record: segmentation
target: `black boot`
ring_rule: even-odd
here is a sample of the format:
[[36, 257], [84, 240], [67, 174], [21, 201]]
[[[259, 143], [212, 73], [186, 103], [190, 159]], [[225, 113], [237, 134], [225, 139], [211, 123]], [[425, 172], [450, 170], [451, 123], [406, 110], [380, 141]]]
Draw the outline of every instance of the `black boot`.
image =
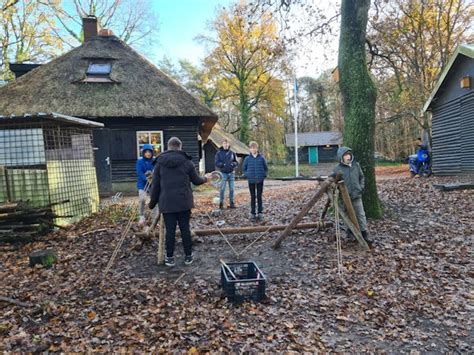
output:
[[229, 208], [231, 209], [235, 209], [236, 207], [234, 203], [235, 202], [230, 202]]
[[371, 238], [368, 235], [367, 231], [361, 231], [362, 236], [363, 238], [369, 246], [372, 246], [373, 242]]
[[220, 202], [219, 205], [219, 209], [223, 210], [221, 209], [225, 208], [223, 206], [223, 202]]

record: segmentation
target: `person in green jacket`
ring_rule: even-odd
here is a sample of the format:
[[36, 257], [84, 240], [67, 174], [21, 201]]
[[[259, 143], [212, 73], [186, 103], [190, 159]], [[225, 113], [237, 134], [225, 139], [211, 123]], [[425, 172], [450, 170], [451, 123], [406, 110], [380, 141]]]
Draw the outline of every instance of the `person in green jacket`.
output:
[[[372, 242], [368, 235], [367, 228], [367, 222], [362, 199], [362, 195], [365, 185], [365, 178], [359, 163], [354, 160], [352, 149], [344, 146], [339, 148], [337, 153], [339, 164], [334, 168], [332, 176], [335, 176], [338, 172], [342, 173], [344, 182], [350, 195], [351, 200], [360, 228], [362, 236], [368, 244], [372, 244]], [[351, 231], [349, 234], [352, 235]]]

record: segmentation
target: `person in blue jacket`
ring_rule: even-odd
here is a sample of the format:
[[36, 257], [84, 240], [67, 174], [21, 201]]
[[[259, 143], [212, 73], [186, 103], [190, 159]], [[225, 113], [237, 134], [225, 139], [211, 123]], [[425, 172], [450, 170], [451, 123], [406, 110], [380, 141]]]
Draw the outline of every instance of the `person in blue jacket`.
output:
[[[150, 144], [144, 144], [142, 151], [142, 157], [137, 160], [136, 164], [137, 182], [137, 186], [139, 193], [139, 225], [143, 226], [145, 223], [145, 203], [146, 197], [150, 190], [151, 190], [150, 186], [147, 186], [147, 178], [152, 175], [154, 167], [154, 161], [153, 146]], [[145, 186], [148, 189], [145, 192]]]
[[[268, 168], [265, 158], [258, 151], [258, 142], [251, 141], [249, 144], [250, 151], [250, 155], [245, 158], [243, 165], [243, 172], [248, 181], [248, 184], [251, 196], [251, 221], [259, 220], [263, 219], [263, 204], [262, 197], [264, 180], [267, 176]], [[256, 199], [258, 203], [258, 216], [256, 213]]]
[[235, 208], [234, 197], [235, 171], [234, 171], [238, 164], [237, 157], [236, 153], [231, 150], [229, 142], [227, 139], [223, 139], [221, 148], [218, 151], [215, 157], [215, 165], [219, 170], [223, 176], [220, 188], [220, 201], [219, 208], [223, 209], [224, 202], [225, 196], [225, 190], [228, 181], [229, 187], [229, 208]]

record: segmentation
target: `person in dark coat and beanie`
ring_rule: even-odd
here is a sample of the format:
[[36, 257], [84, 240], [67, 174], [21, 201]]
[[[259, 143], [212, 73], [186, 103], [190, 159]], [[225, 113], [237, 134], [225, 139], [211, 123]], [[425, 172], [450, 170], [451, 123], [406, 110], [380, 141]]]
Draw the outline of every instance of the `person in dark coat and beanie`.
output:
[[176, 137], [171, 137], [167, 144], [168, 150], [162, 153], [157, 157], [155, 167], [153, 174], [151, 196], [149, 208], [153, 209], [158, 204], [160, 211], [163, 215], [166, 228], [166, 250], [165, 265], [170, 266], [174, 266], [174, 254], [176, 225], [178, 224], [180, 229], [185, 255], [185, 265], [193, 263], [192, 242], [190, 228], [189, 224], [191, 211], [193, 204], [193, 195], [191, 184], [198, 185], [204, 184], [209, 180], [209, 176], [200, 177], [197, 173], [191, 157], [182, 150], [182, 142]]
[[238, 165], [237, 157], [235, 153], [230, 149], [230, 145], [228, 139], [223, 139], [221, 148], [218, 151], [215, 157], [215, 166], [218, 168], [222, 175], [222, 180], [220, 188], [220, 199], [219, 208], [222, 209], [224, 204], [226, 186], [228, 181], [229, 187], [229, 208], [235, 208], [234, 197], [235, 169]]
[[[263, 217], [263, 204], [262, 197], [264, 180], [267, 176], [268, 168], [265, 158], [258, 152], [258, 143], [252, 141], [249, 143], [250, 155], [245, 158], [243, 165], [243, 173], [248, 180], [248, 184], [251, 196], [251, 220], [261, 220]], [[256, 215], [256, 199], [258, 202], [258, 215]]]
[[347, 147], [339, 147], [337, 154], [340, 163], [334, 168], [332, 176], [334, 177], [338, 172], [342, 173], [344, 182], [346, 186], [351, 199], [352, 204], [355, 211], [357, 220], [363, 237], [369, 245], [372, 243], [368, 235], [367, 228], [367, 223], [362, 199], [362, 195], [365, 185], [365, 178], [359, 163], [355, 161], [351, 148]]

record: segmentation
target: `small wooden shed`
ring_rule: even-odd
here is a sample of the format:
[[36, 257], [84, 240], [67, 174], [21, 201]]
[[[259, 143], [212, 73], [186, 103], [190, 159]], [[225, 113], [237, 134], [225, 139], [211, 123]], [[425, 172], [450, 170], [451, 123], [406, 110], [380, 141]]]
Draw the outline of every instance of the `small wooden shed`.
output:
[[[337, 150], [342, 144], [342, 136], [341, 132], [330, 131], [316, 132], [298, 133], [298, 140], [299, 156], [300, 162], [307, 162], [310, 164], [317, 164], [321, 162], [333, 162], [337, 160]], [[294, 159], [295, 135], [293, 133], [285, 135], [285, 139], [286, 145], [289, 149], [289, 155], [290, 159]]]
[[474, 92], [473, 88], [474, 74], [474, 44], [464, 44], [459, 46], [442, 72], [438, 81], [423, 109], [430, 112], [432, 116], [432, 150], [433, 172], [438, 175], [474, 174], [474, 159], [471, 154], [474, 150]]

